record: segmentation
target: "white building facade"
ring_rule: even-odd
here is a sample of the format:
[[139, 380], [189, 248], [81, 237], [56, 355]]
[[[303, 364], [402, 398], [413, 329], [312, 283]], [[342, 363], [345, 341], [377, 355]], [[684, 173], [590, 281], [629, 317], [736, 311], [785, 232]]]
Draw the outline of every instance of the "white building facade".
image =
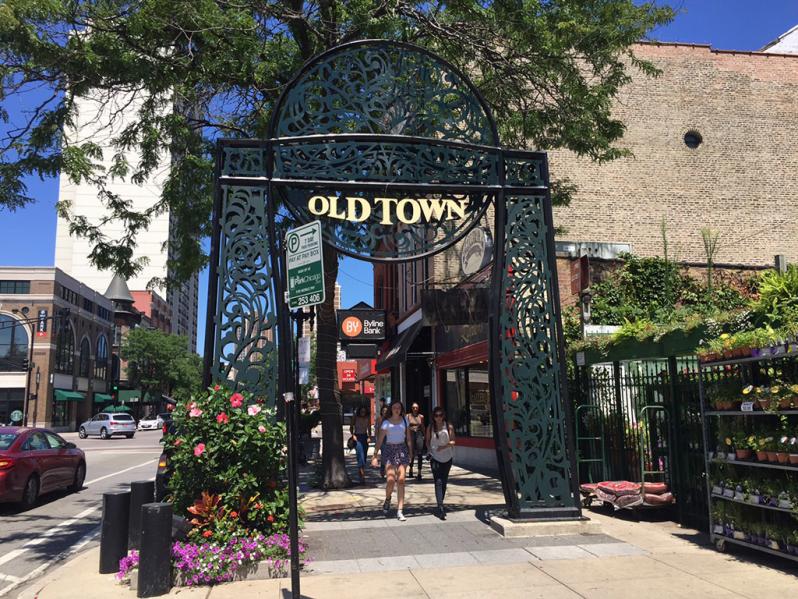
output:
[[[188, 337], [191, 351], [196, 351], [198, 308], [198, 275], [175, 290], [166, 290], [163, 285], [150, 286], [151, 280], [170, 278], [167, 265], [168, 245], [172, 224], [170, 212], [164, 211], [153, 218], [148, 229], [139, 233], [137, 237], [134, 259], [143, 259], [143, 267], [135, 277], [126, 282], [131, 290], [145, 290], [150, 288], [166, 299], [171, 311], [172, 332]], [[124, 116], [136, 114], [143, 99], [130, 95], [107, 98], [98, 95], [75, 100], [78, 113], [74, 128], [63, 132], [71, 145], [78, 145], [90, 141], [103, 147], [102, 165], [107, 169], [111, 166], [115, 152], [110, 143], [131, 122]], [[69, 222], [59, 215], [55, 248], [55, 266], [99, 292], [104, 293], [115, 274], [111, 271], [100, 271], [88, 259], [94, 245], [89, 240], [70, 235]], [[93, 225], [99, 226], [109, 242], [117, 241], [124, 235], [123, 223], [111, 220], [106, 222], [109, 211], [94, 185], [84, 182], [77, 185], [62, 175], [59, 184], [59, 201], [64, 204], [70, 214], [83, 216]], [[148, 180], [141, 184], [132, 183], [129, 178], [108, 180], [107, 190], [130, 202], [132, 210], [141, 211], [149, 209], [157, 203], [169, 172], [170, 156], [164, 156], [159, 166]], [[135, 153], [127, 151], [124, 157], [134, 169], [139, 159]]]

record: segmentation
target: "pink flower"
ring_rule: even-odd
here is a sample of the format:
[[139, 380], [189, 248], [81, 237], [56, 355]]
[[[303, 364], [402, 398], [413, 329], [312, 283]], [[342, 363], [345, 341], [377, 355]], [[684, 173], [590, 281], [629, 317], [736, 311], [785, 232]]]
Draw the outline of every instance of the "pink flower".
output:
[[261, 433], [265, 433], [266, 431], [266, 430], [265, 426], [261, 425], [258, 426], [258, 431]]
[[214, 391], [218, 392], [221, 388], [219, 385], [215, 385], [213, 388]]
[[200, 457], [205, 451], [205, 447], [206, 447], [204, 443], [199, 443], [195, 446], [194, 451], [194, 453], [195, 457]]
[[192, 401], [187, 405], [187, 409], [190, 410], [196, 409], [197, 405], [196, 403]]
[[219, 414], [218, 414], [216, 418], [217, 423], [223, 424], [227, 424], [229, 422], [229, 418], [227, 414], [223, 412]]
[[244, 397], [239, 393], [233, 393], [230, 398], [230, 403], [233, 408], [239, 408], [242, 406]]
[[198, 417], [202, 415], [203, 411], [198, 408], [194, 407], [196, 408], [191, 409], [189, 413], [190, 418], [191, 417]]
[[247, 411], [250, 416], [254, 416], [261, 412], [262, 408], [258, 405], [250, 405], [247, 410]]

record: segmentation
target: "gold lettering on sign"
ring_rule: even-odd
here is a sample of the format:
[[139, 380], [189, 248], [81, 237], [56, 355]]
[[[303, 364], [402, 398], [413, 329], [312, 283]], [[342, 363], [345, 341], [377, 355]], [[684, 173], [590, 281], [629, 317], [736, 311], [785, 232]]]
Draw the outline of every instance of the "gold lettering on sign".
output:
[[316, 195], [309, 198], [307, 205], [309, 212], [317, 216], [324, 216], [335, 219], [358, 223], [368, 220], [376, 210], [381, 213], [380, 225], [392, 225], [398, 222], [408, 224], [446, 220], [465, 219], [469, 205], [469, 199], [461, 196], [446, 198], [399, 198], [375, 197], [372, 204], [365, 198], [356, 196]]

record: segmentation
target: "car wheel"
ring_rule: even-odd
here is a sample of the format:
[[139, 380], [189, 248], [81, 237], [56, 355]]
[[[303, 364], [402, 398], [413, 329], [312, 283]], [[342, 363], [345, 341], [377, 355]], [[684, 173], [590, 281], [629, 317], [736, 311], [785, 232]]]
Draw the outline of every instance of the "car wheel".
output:
[[100, 432], [100, 438], [104, 440], [106, 440], [110, 438], [110, 436], [109, 436], [106, 428], [104, 427], [103, 427]]
[[84, 480], [85, 482], [86, 468], [85, 463], [81, 462], [77, 467], [75, 473], [74, 479], [72, 484], [69, 490], [72, 492], [79, 492], [83, 488]]
[[79, 430], [79, 437], [80, 439], [84, 439], [88, 436], [86, 431], [84, 427], [81, 426]]
[[39, 485], [38, 478], [34, 475], [27, 480], [23, 493], [21, 504], [22, 510], [27, 510], [33, 508], [37, 502], [39, 491]]

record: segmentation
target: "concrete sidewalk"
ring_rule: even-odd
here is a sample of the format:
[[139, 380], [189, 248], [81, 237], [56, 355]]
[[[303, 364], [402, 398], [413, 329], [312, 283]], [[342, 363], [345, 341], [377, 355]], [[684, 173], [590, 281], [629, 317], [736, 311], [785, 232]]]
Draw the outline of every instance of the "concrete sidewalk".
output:
[[[589, 598], [638, 599], [642, 596], [765, 599], [796, 595], [798, 585], [794, 563], [743, 550], [723, 555], [706, 545], [706, 536], [668, 522], [635, 521], [626, 513], [615, 516], [590, 511], [588, 515], [600, 523], [603, 534], [546, 536], [505, 539], [484, 523], [488, 513], [502, 505], [500, 485], [490, 477], [454, 468], [447, 498], [452, 511], [445, 522], [429, 514], [435, 498], [429, 479], [408, 483], [408, 522], [398, 522], [393, 515], [384, 519], [380, 508], [384, 494], [376, 473], [370, 472], [368, 484], [343, 491], [323, 492], [305, 488], [301, 501], [307, 512], [305, 535], [311, 561], [301, 575], [302, 596], [316, 598], [470, 598]], [[26, 599], [67, 599], [134, 598], [136, 593], [115, 583], [112, 575], [97, 575], [98, 551], [95, 547], [49, 574], [20, 596]], [[172, 589], [171, 596], [218, 599], [246, 597], [284, 598], [290, 596], [290, 579], [234, 582], [213, 587]]]

